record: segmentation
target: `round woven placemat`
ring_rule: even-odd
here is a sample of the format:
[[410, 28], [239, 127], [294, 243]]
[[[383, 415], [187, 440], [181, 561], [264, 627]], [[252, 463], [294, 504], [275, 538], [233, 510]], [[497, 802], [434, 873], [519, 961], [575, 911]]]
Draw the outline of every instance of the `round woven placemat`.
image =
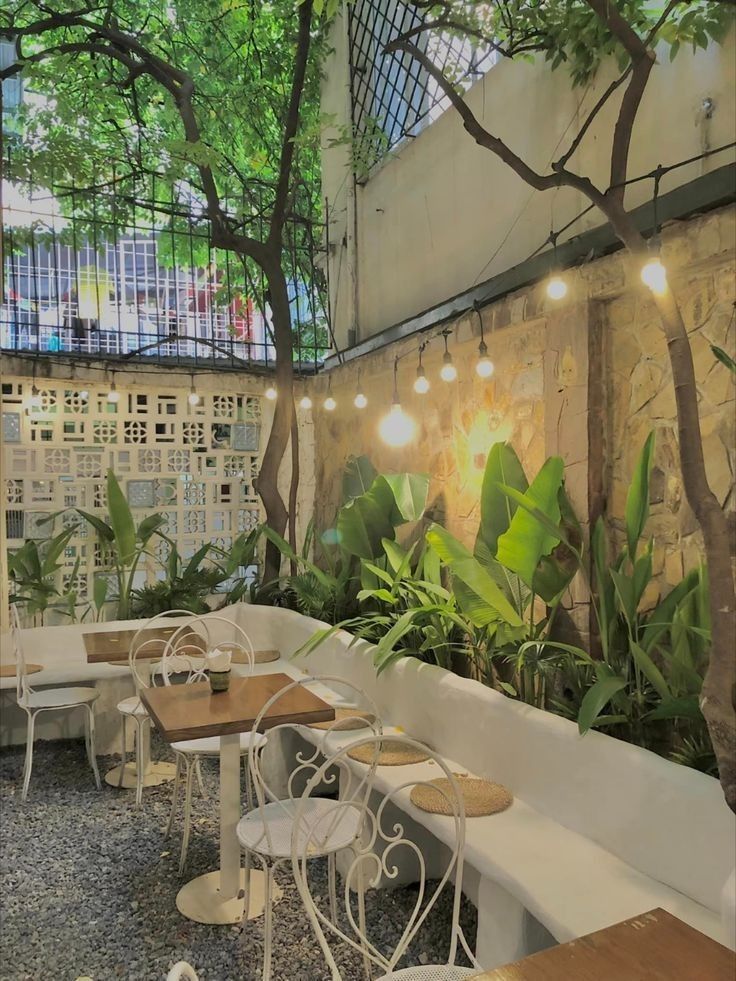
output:
[[[387, 744], [385, 748], [381, 748], [378, 754], [377, 765], [390, 766], [396, 766], [420, 763], [429, 759], [428, 755], [422, 751], [398, 744]], [[368, 744], [349, 750], [347, 755], [353, 760], [370, 765], [375, 761], [376, 751], [376, 746]]]
[[[503, 785], [461, 774], [454, 774], [463, 797], [466, 817], [488, 816], [505, 810], [513, 803], [513, 796]], [[410, 794], [411, 802], [424, 811], [435, 814], [452, 815], [451, 801], [453, 792], [449, 780], [443, 777], [434, 779], [427, 784], [415, 785]]]
[[335, 720], [331, 722], [326, 721], [309, 724], [312, 729], [339, 731], [349, 731], [363, 729], [375, 722], [375, 714], [353, 708], [338, 707], [335, 711]]
[[[15, 677], [17, 672], [15, 664], [5, 664], [0, 666], [0, 678], [9, 677]], [[42, 671], [42, 665], [31, 663], [26, 663], [26, 674], [33, 674]]]

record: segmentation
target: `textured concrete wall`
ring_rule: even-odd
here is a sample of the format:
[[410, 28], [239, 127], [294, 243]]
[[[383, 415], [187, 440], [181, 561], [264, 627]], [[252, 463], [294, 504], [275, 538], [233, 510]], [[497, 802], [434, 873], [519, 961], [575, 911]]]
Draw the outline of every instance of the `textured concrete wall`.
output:
[[[314, 386], [315, 512], [320, 527], [330, 526], [339, 502], [342, 469], [349, 455], [366, 453], [380, 471], [421, 470], [431, 474], [430, 497], [438, 515], [455, 534], [471, 544], [479, 521], [478, 501], [483, 464], [492, 443], [510, 439], [531, 477], [548, 455], [558, 453], [565, 459], [568, 490], [583, 523], [605, 512], [614, 537], [621, 532], [625, 495], [638, 454], [651, 427], [658, 431], [652, 487], [653, 505], [649, 531], [656, 539], [655, 565], [661, 589], [677, 580], [698, 559], [700, 542], [692, 514], [685, 501], [679, 469], [674, 394], [665, 342], [649, 294], [627, 256], [620, 253], [584, 266], [570, 274], [568, 298], [558, 304], [546, 299], [544, 284], [516, 293], [482, 311], [486, 340], [497, 369], [491, 381], [480, 381], [474, 371], [479, 335], [478, 316], [474, 312], [455, 322], [449, 343], [459, 374], [457, 383], [445, 384], [438, 377], [443, 348], [441, 336], [432, 337], [423, 359], [432, 388], [426, 396], [413, 394], [418, 340], [413, 337], [332, 371], [331, 386], [339, 407], [331, 414], [320, 407], [327, 381], [318, 379]], [[734, 354], [736, 209], [728, 208], [664, 230], [663, 254], [673, 288], [682, 305], [691, 340], [699, 389], [704, 446], [709, 475], [720, 501], [734, 508], [734, 378], [711, 354], [711, 342]], [[397, 357], [401, 403], [418, 423], [417, 438], [403, 449], [390, 449], [378, 437], [377, 428], [391, 401], [393, 363]], [[351, 405], [358, 386], [358, 366], [361, 386], [371, 401], [361, 412]]]

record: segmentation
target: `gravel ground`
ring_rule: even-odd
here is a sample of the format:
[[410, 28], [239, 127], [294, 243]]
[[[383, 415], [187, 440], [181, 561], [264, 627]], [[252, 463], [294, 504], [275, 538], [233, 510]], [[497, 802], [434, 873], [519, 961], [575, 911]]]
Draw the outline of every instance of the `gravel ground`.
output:
[[[174, 900], [182, 882], [218, 867], [217, 762], [202, 762], [209, 799], [195, 798], [188, 862], [183, 881], [178, 875], [179, 828], [169, 840], [163, 838], [172, 785], [145, 789], [143, 810], [135, 812], [132, 791], [120, 791], [105, 784], [100, 792], [96, 791], [81, 741], [37, 742], [29, 798], [25, 805], [19, 801], [24, 750], [17, 748], [0, 751], [0, 980], [5, 981], [73, 981], [77, 979], [162, 981], [172, 963], [184, 958], [195, 966], [202, 981], [258, 981], [261, 975], [262, 917], [250, 922], [241, 936], [238, 927], [209, 926], [190, 922], [178, 913]], [[285, 895], [274, 911], [273, 981], [328, 981], [329, 976], [320, 950], [312, 934], [288, 870], [278, 878]], [[391, 950], [417, 897], [414, 889], [371, 892], [367, 902], [369, 935], [379, 947]], [[451, 893], [447, 892], [412, 946], [410, 963], [441, 963], [447, 956]], [[359, 961], [348, 947], [336, 951], [345, 981], [363, 977]], [[475, 937], [475, 910], [464, 900], [461, 921], [469, 939]], [[325, 863], [314, 862], [315, 894], [326, 895]], [[155, 759], [172, 758], [168, 748], [154, 736], [153, 753]], [[118, 760], [101, 757], [98, 761], [102, 775]]]

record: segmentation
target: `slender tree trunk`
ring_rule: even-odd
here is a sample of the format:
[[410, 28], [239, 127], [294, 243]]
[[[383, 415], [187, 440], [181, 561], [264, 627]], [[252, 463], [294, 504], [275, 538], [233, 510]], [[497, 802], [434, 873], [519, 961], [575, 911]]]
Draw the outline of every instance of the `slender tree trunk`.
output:
[[[294, 412], [293, 395], [293, 353], [292, 334], [287, 282], [277, 257], [266, 270], [269, 288], [275, 350], [276, 354], [275, 385], [277, 392], [274, 416], [259, 475], [257, 489], [264, 505], [268, 525], [283, 537], [287, 529], [288, 512], [278, 488], [279, 470], [289, 442]], [[270, 582], [279, 576], [281, 561], [281, 554], [277, 546], [269, 541], [266, 546], [264, 575], [263, 582]]]
[[[721, 783], [726, 801], [731, 809], [736, 812], [736, 595], [730, 547], [730, 535], [726, 514], [709, 485], [706, 472], [699, 418], [697, 387], [690, 344], [680, 308], [670, 285], [663, 296], [652, 294], [666, 339], [676, 400], [680, 465], [685, 494], [702, 532], [709, 579], [709, 600], [711, 623], [711, 646], [709, 662], [701, 693], [700, 703], [717, 759]], [[644, 261], [647, 253], [644, 240], [621, 205], [614, 202], [605, 212], [620, 239], [634, 256]]]

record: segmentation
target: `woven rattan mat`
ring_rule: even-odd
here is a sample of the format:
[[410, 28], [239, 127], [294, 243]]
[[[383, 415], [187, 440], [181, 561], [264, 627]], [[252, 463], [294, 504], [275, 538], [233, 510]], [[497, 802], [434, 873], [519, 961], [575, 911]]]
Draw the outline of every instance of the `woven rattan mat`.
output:
[[322, 730], [345, 731], [349, 731], [363, 729], [375, 722], [375, 714], [352, 708], [338, 707], [335, 711], [335, 721], [318, 722], [310, 724], [311, 728]]
[[[461, 774], [454, 774], [463, 797], [466, 817], [475, 817], [491, 815], [506, 810], [513, 802], [513, 795], [503, 785]], [[437, 778], [426, 784], [417, 784], [412, 790], [410, 796], [411, 802], [424, 811], [436, 814], [449, 815], [453, 814], [451, 803], [453, 792], [448, 778]]]
[[[427, 754], [412, 747], [389, 743], [378, 752], [378, 765], [389, 766], [396, 766], [420, 763], [429, 759]], [[375, 762], [376, 746], [369, 744], [349, 750], [347, 755], [352, 759], [369, 765]]]

